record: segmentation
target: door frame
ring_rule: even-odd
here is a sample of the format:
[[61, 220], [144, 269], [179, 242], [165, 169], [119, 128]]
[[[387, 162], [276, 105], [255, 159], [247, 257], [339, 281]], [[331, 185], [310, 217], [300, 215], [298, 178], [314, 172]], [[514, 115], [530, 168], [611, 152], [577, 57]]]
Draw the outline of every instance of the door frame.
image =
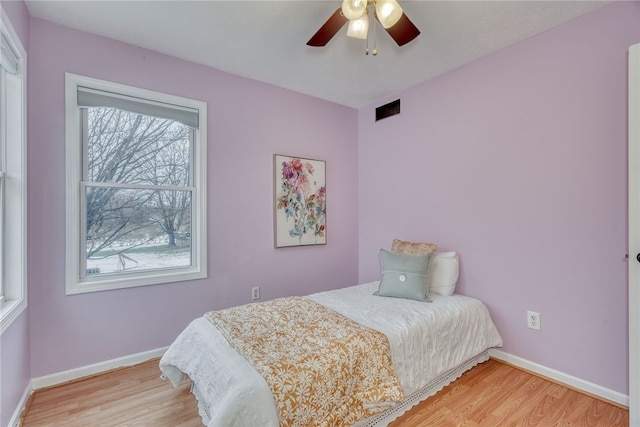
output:
[[629, 194], [628, 201], [629, 215], [628, 220], [629, 244], [628, 281], [629, 309], [629, 423], [630, 427], [640, 427], [640, 259], [635, 259], [640, 253], [640, 43], [630, 46], [629, 51], [629, 80], [628, 157], [628, 190]]

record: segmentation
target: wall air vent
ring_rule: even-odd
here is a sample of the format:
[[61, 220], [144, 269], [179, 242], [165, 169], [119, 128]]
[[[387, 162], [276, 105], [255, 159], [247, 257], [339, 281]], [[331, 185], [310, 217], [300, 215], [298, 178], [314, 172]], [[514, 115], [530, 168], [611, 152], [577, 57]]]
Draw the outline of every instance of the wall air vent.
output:
[[382, 106], [376, 108], [376, 121], [395, 115], [400, 113], [400, 99], [396, 100]]

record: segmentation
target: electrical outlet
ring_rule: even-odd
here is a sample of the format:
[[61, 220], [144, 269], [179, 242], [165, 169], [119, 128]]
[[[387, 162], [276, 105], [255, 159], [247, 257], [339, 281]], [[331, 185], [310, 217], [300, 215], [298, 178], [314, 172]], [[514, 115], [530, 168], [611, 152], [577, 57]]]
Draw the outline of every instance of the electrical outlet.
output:
[[529, 311], [527, 311], [527, 324], [528, 328], [536, 330], [540, 330], [541, 328], [540, 317], [540, 313]]
[[252, 290], [252, 300], [256, 300], [260, 299], [260, 287], [253, 287]]

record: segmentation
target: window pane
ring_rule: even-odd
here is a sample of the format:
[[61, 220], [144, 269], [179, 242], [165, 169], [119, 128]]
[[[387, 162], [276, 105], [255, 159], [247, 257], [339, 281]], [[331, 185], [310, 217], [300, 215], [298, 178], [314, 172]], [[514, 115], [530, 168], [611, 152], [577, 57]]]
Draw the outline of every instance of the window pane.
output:
[[191, 234], [191, 190], [149, 190], [86, 186], [86, 275], [104, 274], [192, 266]]
[[6, 112], [7, 98], [5, 83], [5, 72], [4, 68], [0, 67], [0, 302], [4, 301], [4, 296], [6, 291], [4, 267], [5, 230], [5, 205], [4, 200], [5, 196], [4, 191], [4, 181], [5, 167], [4, 160], [6, 145], [5, 135], [7, 134], [6, 129], [7, 124], [6, 122], [7, 116]]
[[87, 109], [87, 175], [86, 180], [90, 182], [188, 186], [189, 185], [190, 143], [191, 128], [178, 122], [168, 119], [161, 119], [114, 108], [92, 107]]

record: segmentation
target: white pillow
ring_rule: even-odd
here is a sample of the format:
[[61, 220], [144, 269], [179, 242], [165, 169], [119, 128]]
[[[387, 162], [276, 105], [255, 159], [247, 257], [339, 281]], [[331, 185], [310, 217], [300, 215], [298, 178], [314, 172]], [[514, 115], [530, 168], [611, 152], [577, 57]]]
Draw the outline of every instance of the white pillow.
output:
[[428, 273], [428, 285], [430, 294], [449, 296], [453, 295], [459, 275], [459, 260], [455, 252], [436, 252], [431, 258]]

